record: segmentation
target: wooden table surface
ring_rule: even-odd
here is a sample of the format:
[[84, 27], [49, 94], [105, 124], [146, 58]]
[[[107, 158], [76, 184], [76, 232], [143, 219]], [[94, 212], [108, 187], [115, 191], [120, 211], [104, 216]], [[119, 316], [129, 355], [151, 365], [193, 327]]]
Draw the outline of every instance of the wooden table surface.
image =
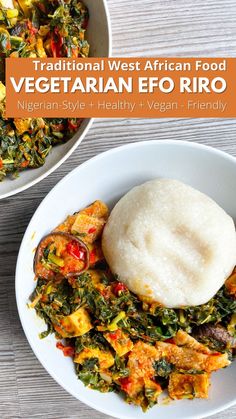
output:
[[[195, 141], [217, 147], [236, 156], [236, 120], [191, 119], [179, 120], [172, 119], [140, 120], [100, 120], [96, 121], [83, 143], [65, 164], [41, 183], [23, 193], [0, 202], [0, 418], [39, 418], [68, 419], [72, 418], [85, 419], [89, 417], [96, 419], [107, 417], [89, 408], [69, 395], [53, 381], [36, 359], [23, 333], [17, 313], [14, 291], [14, 274], [17, 255], [21, 240], [28, 223], [40, 202], [56, 183], [70, 171], [91, 157], [107, 149], [131, 142], [154, 139], [174, 139]], [[108, 0], [113, 30], [113, 55], [120, 56], [236, 56], [236, 0]], [[236, 419], [236, 406], [215, 416], [214, 419]]]

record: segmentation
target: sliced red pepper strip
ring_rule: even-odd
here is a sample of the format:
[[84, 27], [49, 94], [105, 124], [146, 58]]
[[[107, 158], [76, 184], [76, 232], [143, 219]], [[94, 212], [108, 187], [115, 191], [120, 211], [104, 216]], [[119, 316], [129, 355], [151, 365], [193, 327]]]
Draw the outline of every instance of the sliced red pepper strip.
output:
[[82, 120], [83, 119], [68, 119], [68, 127], [70, 131], [77, 131], [79, 128], [81, 124]]
[[96, 232], [97, 229], [94, 227], [93, 227], [88, 230], [88, 234], [92, 234]]
[[117, 295], [118, 297], [119, 293], [127, 291], [128, 289], [125, 284], [118, 282], [120, 283], [118, 283], [114, 285], [114, 290], [113, 288], [115, 295]]
[[166, 343], [175, 344], [175, 342], [173, 338], [169, 338], [165, 340]]
[[67, 244], [66, 249], [67, 253], [74, 257], [75, 259], [82, 260], [84, 261], [86, 258], [86, 252], [84, 248], [80, 246], [80, 244], [76, 241], [74, 240]]
[[57, 341], [56, 346], [58, 349], [63, 351], [64, 356], [69, 357], [74, 357], [75, 351], [73, 347], [71, 346], [66, 346], [61, 343], [62, 342], [58, 342]]
[[59, 34], [57, 30], [55, 30], [55, 32], [52, 36], [50, 44], [53, 57], [55, 58], [59, 57], [62, 57], [62, 51], [63, 41], [63, 37]]
[[121, 331], [119, 328], [117, 331], [110, 333], [108, 334], [110, 335], [108, 335], [111, 340], [116, 340], [120, 338], [121, 336]]
[[90, 253], [90, 264], [93, 265], [96, 261], [96, 249], [93, 249]]
[[32, 22], [28, 20], [27, 24], [29, 31], [31, 35], [35, 35], [38, 31], [38, 29], [34, 27]]
[[28, 166], [29, 165], [29, 161], [26, 160], [21, 163], [21, 167], [24, 168]]
[[131, 377], [126, 377], [124, 378], [120, 378], [119, 381], [120, 385], [122, 390], [126, 392], [129, 392], [130, 387], [132, 382], [130, 378]]

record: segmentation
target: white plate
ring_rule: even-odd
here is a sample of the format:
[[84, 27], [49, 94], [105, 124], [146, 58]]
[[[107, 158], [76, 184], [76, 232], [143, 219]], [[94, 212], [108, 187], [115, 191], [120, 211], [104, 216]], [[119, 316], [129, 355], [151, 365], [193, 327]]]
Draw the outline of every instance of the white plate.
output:
[[[39, 182], [59, 167], [72, 153], [78, 146], [84, 138], [92, 124], [93, 120], [91, 119], [85, 119], [77, 133], [67, 143], [53, 147], [52, 151], [47, 158], [44, 166], [36, 169], [31, 169], [23, 171], [18, 178], [13, 180], [8, 178], [0, 183], [0, 199], [14, 195], [30, 187]], [[90, 17], [87, 33], [87, 38], [91, 47], [90, 56], [95, 57], [107, 57], [111, 55], [112, 44], [112, 40], [110, 20], [106, 0], [83, 0], [89, 9]]]
[[79, 400], [100, 411], [117, 418], [176, 419], [183, 419], [202, 418], [220, 411], [236, 403], [235, 384], [236, 361], [231, 367], [213, 374], [209, 400], [189, 400], [173, 402], [166, 406], [156, 406], [145, 414], [139, 408], [127, 405], [120, 397], [113, 393], [103, 394], [85, 388], [76, 376], [72, 360], [65, 358], [55, 346], [55, 340], [54, 335], [41, 341], [37, 335], [45, 329], [43, 322], [36, 318], [34, 310], [28, 309], [26, 305], [28, 298], [35, 286], [32, 266], [33, 262], [34, 250], [41, 238], [48, 233], [68, 215], [84, 207], [97, 199], [103, 200], [112, 207], [117, 200], [131, 188], [148, 180], [159, 177], [175, 178], [187, 183], [212, 197], [236, 220], [236, 201], [234, 197], [236, 188], [236, 159], [215, 149], [192, 143], [177, 141], [151, 141], [120, 147], [99, 155], [80, 166], [63, 179], [48, 195], [43, 201], [34, 215], [28, 227], [22, 242], [18, 258], [16, 273], [16, 294], [19, 313], [25, 333], [32, 348], [38, 358], [45, 368], [58, 383]]

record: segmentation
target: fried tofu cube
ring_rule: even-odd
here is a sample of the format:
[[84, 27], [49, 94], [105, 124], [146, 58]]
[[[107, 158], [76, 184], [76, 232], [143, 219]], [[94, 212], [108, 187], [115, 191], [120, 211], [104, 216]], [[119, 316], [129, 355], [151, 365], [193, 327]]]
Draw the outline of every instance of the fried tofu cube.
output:
[[80, 212], [77, 216], [74, 223], [71, 228], [72, 233], [74, 234], [78, 234], [83, 235], [83, 240], [87, 243], [92, 243], [98, 239], [100, 237], [103, 230], [105, 224], [105, 220], [91, 216], [87, 215], [84, 213]]
[[102, 350], [99, 348], [92, 348], [88, 347], [88, 348], [83, 349], [80, 353], [75, 355], [74, 362], [82, 365], [87, 359], [93, 358], [97, 358], [99, 362], [99, 367], [100, 371], [103, 371], [108, 369], [114, 365], [114, 358], [111, 353], [110, 351], [106, 351]]
[[70, 215], [72, 216], [68, 216], [65, 221], [58, 226], [56, 228], [54, 231], [58, 231], [71, 234], [71, 228], [75, 221], [77, 215]]
[[107, 206], [101, 201], [95, 201], [93, 204], [86, 208], [73, 215], [67, 217], [66, 221], [58, 226], [54, 231], [62, 231], [67, 233], [80, 235], [82, 240], [87, 244], [92, 244], [98, 239], [102, 232], [105, 224], [108, 217], [109, 211]]
[[160, 354], [158, 350], [153, 346], [140, 341], [138, 341], [133, 347], [128, 357], [128, 362], [127, 367], [129, 371], [129, 376], [117, 380], [117, 383], [126, 394], [128, 401], [140, 406], [146, 411], [147, 405], [147, 401], [154, 404], [157, 402], [158, 397], [162, 391], [160, 384], [154, 380], [155, 373], [154, 364], [155, 361], [159, 360]]
[[32, 119], [30, 118], [23, 119], [17, 118], [19, 119], [14, 119], [14, 124], [16, 128], [16, 129], [20, 135], [27, 131], [29, 131], [31, 124]]
[[209, 355], [207, 358], [204, 370], [208, 372], [216, 371], [222, 368], [224, 368], [230, 365], [231, 361], [229, 360], [228, 353], [217, 353], [219, 352]]
[[175, 372], [170, 375], [170, 378], [168, 388], [169, 394], [172, 399], [197, 398], [208, 398], [208, 392], [210, 383], [209, 378], [209, 374], [205, 373], [199, 374], [183, 374]]
[[104, 336], [106, 339], [110, 344], [118, 355], [120, 357], [121, 357], [132, 350], [134, 345], [133, 346], [133, 342], [130, 339], [127, 334], [126, 334], [120, 329], [117, 330], [109, 333], [105, 333]]
[[169, 362], [173, 364], [179, 369], [190, 370], [194, 369], [200, 371], [212, 372], [225, 367], [229, 365], [230, 363], [227, 352], [223, 354], [219, 353], [211, 353], [209, 354], [201, 353], [187, 347], [179, 347], [176, 345], [163, 342], [157, 342], [156, 346], [162, 354], [162, 357], [165, 357]]
[[75, 312], [68, 316], [59, 319], [60, 326], [54, 325], [54, 327], [58, 333], [60, 333], [63, 338], [70, 337], [78, 337], [83, 335], [89, 332], [93, 327], [91, 323], [90, 317], [87, 311], [84, 307], [81, 307]]
[[196, 351], [197, 352], [203, 353], [205, 354], [209, 354], [211, 353], [210, 349], [206, 346], [200, 343], [195, 339], [183, 330], [179, 330], [175, 336], [174, 339], [175, 344], [180, 347], [185, 347]]
[[158, 350], [153, 346], [140, 341], [139, 341], [134, 345], [129, 357], [127, 367], [128, 367], [130, 374], [128, 378], [120, 383], [123, 390], [127, 393], [129, 397], [133, 398], [137, 398], [137, 395], [145, 388], [145, 384], [155, 376], [154, 362], [160, 359], [160, 354]]
[[86, 208], [81, 211], [80, 212], [80, 213], [97, 218], [102, 218], [105, 220], [109, 219], [108, 218], [109, 212], [108, 208], [104, 202], [98, 200]]

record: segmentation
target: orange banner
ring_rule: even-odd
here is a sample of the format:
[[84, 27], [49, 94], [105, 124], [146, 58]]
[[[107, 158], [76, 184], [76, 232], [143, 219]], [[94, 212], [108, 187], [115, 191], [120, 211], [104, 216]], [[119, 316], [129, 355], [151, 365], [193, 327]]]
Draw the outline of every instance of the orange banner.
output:
[[121, 58], [57, 59], [50, 59], [8, 58], [6, 62], [6, 117], [40, 117], [82, 117], [123, 117], [127, 118], [138, 117], [152, 118], [179, 117], [214, 117], [221, 118], [236, 117], [235, 95], [236, 91], [236, 59], [230, 58]]

